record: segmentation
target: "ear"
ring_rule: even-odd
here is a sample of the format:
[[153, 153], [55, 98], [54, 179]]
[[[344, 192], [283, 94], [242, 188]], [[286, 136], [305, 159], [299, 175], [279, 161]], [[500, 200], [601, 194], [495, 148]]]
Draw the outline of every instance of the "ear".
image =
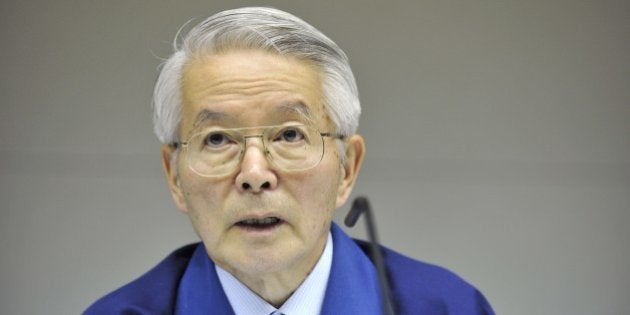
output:
[[176, 149], [170, 146], [166, 145], [162, 145], [161, 151], [162, 159], [162, 164], [163, 168], [166, 178], [168, 186], [175, 204], [179, 209], [182, 213], [188, 213], [187, 203], [186, 202], [183, 191], [182, 191], [177, 168], [177, 161], [173, 160], [176, 158]]
[[336, 204], [336, 208], [340, 208], [347, 200], [353, 188], [359, 173], [365, 154], [365, 143], [363, 138], [359, 135], [352, 135], [346, 142], [345, 162], [342, 171], [342, 177], [338, 188]]

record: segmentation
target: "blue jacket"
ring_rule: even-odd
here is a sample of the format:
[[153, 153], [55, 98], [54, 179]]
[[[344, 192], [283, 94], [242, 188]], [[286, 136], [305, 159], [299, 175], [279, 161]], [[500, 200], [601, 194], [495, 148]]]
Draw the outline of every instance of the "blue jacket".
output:
[[[203, 314], [233, 315], [234, 313], [222, 288], [211, 260], [206, 257], [204, 246], [198, 243], [180, 248], [172, 253], [155, 267], [139, 278], [98, 300], [84, 312], [88, 315], [99, 314]], [[455, 274], [443, 268], [414, 260], [383, 247], [383, 256], [392, 292], [395, 314], [460, 315], [494, 315], [493, 310], [480, 292]], [[380, 292], [376, 270], [369, 258], [369, 244], [351, 239], [334, 223], [332, 227], [333, 247], [333, 261], [321, 314], [349, 314], [376, 315], [381, 314]], [[190, 261], [198, 261], [203, 257], [205, 265], [194, 264]]]

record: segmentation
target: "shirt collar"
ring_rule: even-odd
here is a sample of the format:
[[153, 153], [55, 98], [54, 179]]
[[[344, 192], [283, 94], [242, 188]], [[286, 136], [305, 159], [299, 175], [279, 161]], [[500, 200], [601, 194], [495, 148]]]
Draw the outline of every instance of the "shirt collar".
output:
[[278, 310], [283, 313], [289, 315], [297, 314], [306, 315], [316, 315], [320, 313], [324, 299], [328, 280], [332, 264], [333, 254], [333, 243], [331, 234], [329, 233], [324, 250], [320, 258], [311, 272], [297, 289], [282, 306], [278, 309], [268, 303], [248, 288], [228, 272], [215, 264], [215, 268], [219, 279], [225, 293], [233, 309], [237, 315], [244, 314], [269, 314], [274, 311]]

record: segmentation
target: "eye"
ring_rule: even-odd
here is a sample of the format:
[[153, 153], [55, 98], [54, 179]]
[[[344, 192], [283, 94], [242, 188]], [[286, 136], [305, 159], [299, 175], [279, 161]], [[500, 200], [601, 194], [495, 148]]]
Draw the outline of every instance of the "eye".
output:
[[273, 141], [278, 141], [291, 142], [289, 143], [301, 141], [305, 139], [305, 135], [299, 128], [295, 127], [287, 127], [289, 128], [282, 129], [275, 140]]
[[210, 147], [213, 148], [219, 148], [226, 145], [230, 142], [230, 138], [225, 134], [220, 132], [210, 132], [204, 137], [203, 142], [204, 146]]

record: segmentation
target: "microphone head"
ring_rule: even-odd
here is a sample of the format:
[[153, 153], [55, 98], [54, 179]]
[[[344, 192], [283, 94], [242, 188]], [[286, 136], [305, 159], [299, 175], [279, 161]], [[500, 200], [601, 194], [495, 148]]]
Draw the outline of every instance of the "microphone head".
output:
[[347, 227], [353, 227], [356, 223], [363, 212], [368, 211], [369, 207], [369, 203], [366, 197], [361, 196], [354, 199], [352, 206], [345, 219], [344, 222]]

